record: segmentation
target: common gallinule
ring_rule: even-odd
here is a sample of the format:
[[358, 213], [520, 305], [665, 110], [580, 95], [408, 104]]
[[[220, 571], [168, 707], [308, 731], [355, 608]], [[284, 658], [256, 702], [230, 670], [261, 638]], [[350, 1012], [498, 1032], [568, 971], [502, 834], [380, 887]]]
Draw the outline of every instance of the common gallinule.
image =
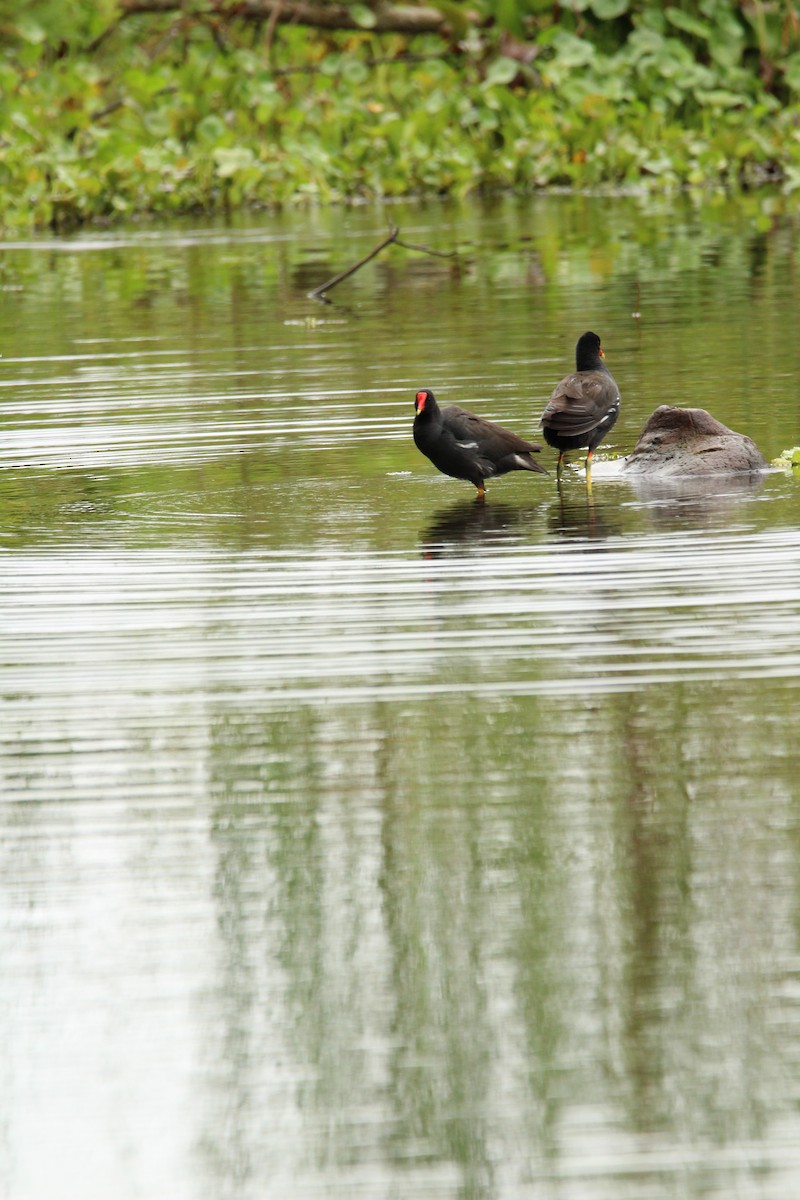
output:
[[426, 389], [416, 392], [413, 434], [416, 445], [442, 473], [472, 482], [478, 490], [478, 498], [483, 499], [485, 492], [484, 480], [519, 470], [548, 474], [531, 456], [541, 451], [540, 445], [525, 441], [509, 430], [475, 415], [456, 405], [440, 408], [432, 391]]
[[564, 452], [588, 446], [586, 465], [587, 480], [591, 479], [591, 460], [595, 448], [614, 425], [619, 415], [621, 401], [618, 387], [605, 364], [600, 338], [594, 332], [586, 332], [579, 338], [576, 348], [576, 371], [560, 381], [554, 389], [541, 418], [544, 436], [548, 444], [558, 450], [557, 477], [560, 476]]

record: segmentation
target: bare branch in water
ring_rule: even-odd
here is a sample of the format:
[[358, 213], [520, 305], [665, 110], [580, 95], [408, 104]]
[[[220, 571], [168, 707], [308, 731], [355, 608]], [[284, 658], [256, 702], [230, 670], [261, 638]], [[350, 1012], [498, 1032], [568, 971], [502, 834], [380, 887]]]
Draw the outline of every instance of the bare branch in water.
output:
[[351, 276], [373, 258], [388, 245], [394, 242], [399, 232], [398, 227], [392, 227], [389, 234], [362, 259], [349, 268], [333, 277], [309, 293], [309, 298], [316, 299], [324, 298], [324, 294], [338, 284]]
[[442, 251], [419, 244], [402, 241], [398, 238], [395, 238], [395, 244], [403, 248], [413, 251], [439, 257], [446, 258], [455, 257], [458, 251]]
[[399, 239], [399, 227], [392, 226], [388, 235], [377, 244], [367, 255], [350, 267], [336, 275], [310, 292], [308, 298], [325, 300], [328, 291], [351, 276], [380, 253], [388, 245], [395, 244], [405, 249], [440, 257], [452, 257], [456, 255], [457, 251], [440, 251], [417, 244], [407, 243]]

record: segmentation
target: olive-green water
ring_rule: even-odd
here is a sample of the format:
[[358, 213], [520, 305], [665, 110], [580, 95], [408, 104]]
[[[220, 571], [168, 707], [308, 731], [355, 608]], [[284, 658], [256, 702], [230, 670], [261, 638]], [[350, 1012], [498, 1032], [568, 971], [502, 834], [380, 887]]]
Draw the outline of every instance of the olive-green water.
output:
[[[240, 1200], [328, 1198], [482, 1200], [786, 1200], [800, 1190], [800, 481], [776, 471], [749, 487], [730, 480], [687, 492], [638, 494], [603, 462], [628, 450], [656, 404], [699, 405], [756, 440], [770, 459], [800, 441], [800, 215], [762, 201], [556, 197], [496, 204], [343, 210], [7, 243], [0, 248], [0, 1189], [9, 1200]], [[520, 473], [492, 483], [483, 507], [468, 484], [440, 476], [412, 444], [413, 393], [422, 386], [531, 436], [553, 384], [570, 369], [577, 335], [595, 328], [624, 398], [621, 420], [600, 450], [591, 496], [578, 470], [563, 481]], [[319, 304], [307, 292], [370, 250], [390, 217], [407, 240], [460, 253], [451, 260], [390, 248]]]

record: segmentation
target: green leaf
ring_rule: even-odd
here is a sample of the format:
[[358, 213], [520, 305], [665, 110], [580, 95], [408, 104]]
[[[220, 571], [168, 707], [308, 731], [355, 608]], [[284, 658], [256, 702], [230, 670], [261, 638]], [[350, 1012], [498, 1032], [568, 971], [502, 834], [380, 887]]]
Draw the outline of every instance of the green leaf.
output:
[[630, 9], [630, 0], [591, 0], [589, 7], [600, 20], [612, 20], [622, 15]]
[[520, 69], [517, 61], [506, 56], [500, 56], [491, 62], [487, 70], [483, 86], [488, 88], [496, 85], [507, 86], [517, 75]]
[[357, 85], [365, 82], [369, 76], [369, 71], [365, 64], [356, 58], [349, 57], [344, 60], [341, 73], [344, 80], [353, 85]]
[[[442, 14], [456, 38], [464, 38], [470, 30], [470, 21], [460, 5], [454, 0], [436, 0], [429, 6], [442, 13]], [[497, 17], [502, 22], [503, 18]]]
[[689, 34], [704, 40], [709, 40], [712, 34], [712, 28], [708, 23], [701, 20], [679, 8], [672, 6], [665, 9], [665, 14], [669, 22], [676, 27]]
[[164, 85], [164, 80], [157, 71], [134, 68], [125, 72], [123, 76], [123, 82], [135, 98], [150, 101]]
[[45, 41], [46, 35], [45, 30], [31, 16], [23, 15], [16, 19], [15, 24], [15, 28], [18, 35], [22, 40], [32, 44], [40, 44]]
[[375, 12], [365, 4], [353, 4], [350, 8], [350, 13], [358, 26], [365, 29], [369, 29], [374, 28], [377, 23], [377, 16]]
[[500, 27], [520, 37], [524, 36], [524, 27], [521, 10], [522, 6], [518, 4], [516, 0], [495, 0], [495, 16]]
[[728, 109], [748, 106], [748, 101], [746, 97], [723, 89], [702, 89], [698, 88], [695, 92], [696, 97], [701, 104], [708, 107], [722, 109]]
[[800, 54], [794, 54], [787, 59], [784, 68], [784, 76], [789, 87], [795, 92], [800, 92]]
[[253, 151], [246, 147], [239, 146], [227, 148], [221, 147], [214, 150], [212, 156], [216, 166], [216, 173], [221, 178], [232, 178], [238, 173], [255, 165], [256, 161]]
[[777, 458], [772, 461], [771, 465], [785, 470], [797, 470], [800, 466], [800, 445], [795, 447], [784, 449]]
[[733, 67], [740, 63], [745, 43], [745, 32], [741, 24], [731, 12], [721, 9], [716, 15], [709, 47], [712, 58], [718, 63], [726, 67]]
[[590, 42], [559, 30], [559, 34], [553, 43], [556, 49], [558, 66], [571, 69], [583, 67], [594, 61], [598, 55], [595, 46]]
[[209, 114], [198, 123], [196, 128], [196, 132], [199, 137], [208, 141], [217, 141], [224, 136], [226, 129], [225, 125], [221, 118], [214, 114]]

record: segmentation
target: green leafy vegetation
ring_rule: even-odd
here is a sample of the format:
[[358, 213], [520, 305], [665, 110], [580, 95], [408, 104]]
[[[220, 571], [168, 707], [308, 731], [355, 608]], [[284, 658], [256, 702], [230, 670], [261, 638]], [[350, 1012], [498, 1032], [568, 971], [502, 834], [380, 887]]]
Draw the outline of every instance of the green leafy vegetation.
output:
[[772, 461], [771, 465], [775, 467], [796, 475], [800, 472], [800, 445], [795, 447], [784, 449], [779, 456]]
[[266, 15], [261, 22], [230, 17], [211, 0], [160, 12], [121, 12], [115, 3], [35, 1], [24, 9], [0, 2], [0, 221], [7, 228], [34, 226], [68, 227], [88, 220], [265, 205], [498, 189], [525, 191], [551, 186], [600, 187], [756, 186], [770, 181], [789, 191], [800, 188], [800, 21], [794, 5], [782, 0], [704, 0], [687, 7], [621, 0], [572, 0], [565, 4], [487, 0], [465, 9], [446, 0], [424, 9], [445, 23], [437, 33], [380, 32], [374, 4], [351, 5], [352, 30], [323, 29], [283, 23]]

